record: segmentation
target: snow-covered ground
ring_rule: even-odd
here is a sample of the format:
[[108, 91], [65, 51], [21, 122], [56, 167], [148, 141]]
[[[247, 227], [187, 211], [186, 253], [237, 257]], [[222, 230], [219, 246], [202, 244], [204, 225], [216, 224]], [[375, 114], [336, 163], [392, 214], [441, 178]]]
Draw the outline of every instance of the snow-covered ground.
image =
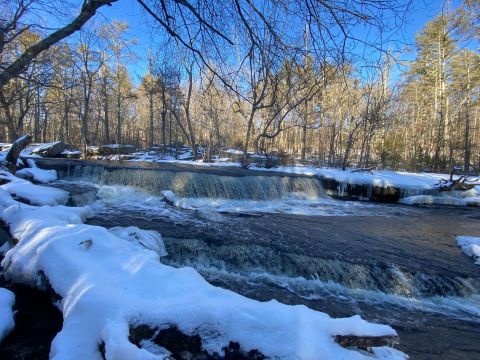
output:
[[480, 265], [480, 237], [462, 236], [458, 236], [456, 239], [458, 245], [462, 250], [465, 254], [473, 258], [476, 264]]
[[13, 330], [14, 326], [14, 315], [12, 309], [15, 302], [15, 298], [14, 294], [10, 291], [4, 288], [0, 288], [0, 342]]
[[[64, 325], [52, 343], [51, 355], [52, 359], [102, 359], [98, 345], [104, 343], [106, 359], [163, 359], [167, 354], [159, 347], [147, 347], [152, 351], [160, 351], [156, 354], [129, 342], [129, 326], [143, 324], [163, 328], [174, 325], [188, 335], [200, 334], [203, 349], [211, 353], [221, 353], [230, 341], [238, 342], [244, 351], [256, 349], [268, 357], [283, 359], [317, 359], [320, 353], [324, 359], [367, 359], [371, 358], [404, 359], [405, 355], [389, 347], [373, 348], [374, 355], [342, 347], [333, 340], [335, 335], [392, 336], [397, 334], [390, 326], [369, 323], [357, 316], [335, 320], [324, 313], [314, 311], [304, 306], [288, 306], [275, 301], [259, 302], [211, 285], [192, 268], [175, 268], [162, 264], [158, 259], [165, 253], [160, 234], [151, 231], [147, 232], [134, 227], [107, 229], [82, 223], [92, 210], [85, 208], [72, 208], [61, 206], [31, 206], [14, 200], [7, 189], [0, 189], [0, 217], [9, 227], [13, 237], [19, 241], [6, 255], [2, 265], [7, 279], [34, 285], [41, 281], [40, 274], [44, 274], [55, 292], [61, 296], [60, 308], [63, 313]], [[37, 192], [31, 191], [33, 184], [10, 175], [1, 175], [15, 184], [18, 189], [27, 188], [22, 197], [32, 203], [38, 203]], [[58, 202], [55, 194], [42, 194], [42, 198], [51, 204]]]

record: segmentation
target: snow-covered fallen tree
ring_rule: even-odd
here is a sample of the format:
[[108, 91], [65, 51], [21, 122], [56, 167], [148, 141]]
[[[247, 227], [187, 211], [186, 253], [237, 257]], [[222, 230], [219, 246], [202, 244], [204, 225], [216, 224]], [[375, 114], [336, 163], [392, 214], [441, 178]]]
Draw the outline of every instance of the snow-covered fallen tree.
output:
[[175, 268], [162, 264], [159, 260], [165, 253], [159, 234], [135, 228], [115, 228], [110, 231], [101, 227], [82, 224], [89, 213], [88, 208], [70, 208], [62, 206], [47, 206], [37, 207], [17, 202], [5, 191], [0, 188], [0, 217], [8, 226], [17, 244], [6, 255], [2, 263], [6, 279], [35, 286], [44, 279], [52, 290], [62, 299], [59, 305], [64, 317], [63, 327], [52, 342], [51, 355], [52, 359], [102, 359], [102, 351], [107, 359], [164, 359], [169, 352], [145, 339], [136, 346], [131, 340], [132, 330], [144, 326], [157, 332], [167, 329], [176, 329], [187, 336], [194, 336], [201, 340], [201, 349], [207, 353], [221, 355], [235, 343], [244, 352], [257, 351], [268, 358], [291, 359], [318, 359], [320, 353], [323, 359], [365, 359], [374, 358], [405, 359], [404, 354], [389, 347], [372, 347], [372, 354], [342, 347], [336, 340], [344, 344], [351, 344], [350, 339], [363, 336], [369, 344], [376, 344], [367, 339], [396, 339], [397, 333], [390, 326], [370, 323], [357, 316], [337, 319], [303, 306], [288, 306], [275, 301], [259, 302], [211, 285], [192, 268]]

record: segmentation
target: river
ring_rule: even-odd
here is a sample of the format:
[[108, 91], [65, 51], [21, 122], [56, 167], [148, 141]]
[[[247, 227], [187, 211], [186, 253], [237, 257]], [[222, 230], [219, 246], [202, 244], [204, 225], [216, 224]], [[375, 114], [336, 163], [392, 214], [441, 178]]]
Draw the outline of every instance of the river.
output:
[[161, 232], [169, 254], [161, 261], [174, 266], [193, 266], [211, 283], [259, 300], [275, 299], [288, 304], [302, 304], [337, 317], [358, 314], [370, 321], [389, 324], [399, 332], [401, 343], [397, 347], [415, 359], [477, 359], [480, 354], [480, 268], [456, 246], [455, 236], [463, 235], [480, 236], [480, 209], [464, 207], [421, 207], [341, 201], [320, 197], [295, 197], [287, 199], [251, 199], [246, 195], [239, 199], [220, 200], [213, 198], [187, 198], [183, 209], [163, 202], [158, 193], [136, 187], [101, 183], [97, 178], [87, 182], [85, 176], [76, 178], [70, 176], [67, 181], [57, 182], [54, 186], [65, 188], [90, 201], [94, 216], [87, 223], [108, 227], [119, 226], [136, 226]]

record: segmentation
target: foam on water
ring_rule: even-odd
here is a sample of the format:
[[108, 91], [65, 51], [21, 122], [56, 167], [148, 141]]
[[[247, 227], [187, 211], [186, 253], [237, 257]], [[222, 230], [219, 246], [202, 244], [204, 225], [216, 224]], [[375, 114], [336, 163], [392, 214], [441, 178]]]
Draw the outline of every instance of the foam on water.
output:
[[282, 213], [307, 216], [390, 216], [415, 213], [416, 210], [408, 207], [389, 205], [381, 205], [372, 203], [335, 200], [327, 198], [309, 199], [311, 200], [302, 199], [303, 194], [295, 193], [286, 194], [284, 200], [244, 200], [213, 198], [179, 198], [175, 196], [172, 200], [176, 208], [165, 204], [162, 196], [153, 195], [147, 191], [130, 186], [116, 185], [97, 185], [98, 190], [97, 195], [99, 199], [93, 206], [102, 206], [102, 211], [123, 210], [140, 210], [158, 216], [176, 216], [185, 217], [183, 210], [192, 210], [201, 212], [220, 213]]
[[[417, 298], [407, 297], [376, 291], [350, 288], [331, 281], [323, 281], [317, 278], [312, 278], [279, 276], [264, 272], [238, 273], [196, 263], [189, 265], [194, 267], [210, 281], [220, 281], [232, 283], [239, 282], [244, 284], [275, 287], [281, 288], [303, 299], [312, 301], [319, 300], [327, 301], [331, 298], [341, 302], [352, 303], [358, 302], [387, 308], [391, 305], [398, 306], [407, 310], [440, 314], [462, 320], [472, 321], [480, 323], [480, 295], [473, 295], [468, 297], [440, 296]], [[176, 264], [178, 266], [184, 266], [189, 264]], [[169, 262], [173, 266], [175, 263]]]

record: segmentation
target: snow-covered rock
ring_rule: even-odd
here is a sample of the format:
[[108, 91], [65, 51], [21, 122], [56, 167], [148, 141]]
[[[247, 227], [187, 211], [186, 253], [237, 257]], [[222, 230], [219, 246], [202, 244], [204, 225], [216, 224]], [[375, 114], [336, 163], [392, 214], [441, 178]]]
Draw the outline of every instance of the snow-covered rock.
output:
[[143, 230], [137, 227], [133, 226], [127, 227], [118, 227], [110, 228], [109, 232], [121, 238], [132, 242], [137, 243], [145, 248], [153, 251], [157, 253], [161, 257], [168, 255], [163, 242], [161, 236], [157, 231], [149, 230]]
[[48, 183], [57, 180], [57, 172], [54, 170], [45, 170], [38, 168], [34, 160], [29, 158], [27, 161], [29, 168], [25, 168], [17, 171], [15, 175], [24, 179], [31, 180], [38, 183]]
[[0, 343], [13, 329], [15, 324], [14, 321], [14, 316], [12, 308], [15, 303], [15, 295], [10, 291], [4, 288], [0, 288]]
[[62, 205], [67, 203], [69, 193], [65, 190], [33, 184], [29, 181], [17, 177], [6, 171], [0, 170], [0, 179], [7, 181], [9, 181], [0, 186], [0, 188], [17, 197], [26, 200], [33, 205], [50, 205], [52, 206], [62, 204]]
[[304, 306], [288, 306], [275, 301], [259, 302], [211, 285], [192, 268], [175, 268], [160, 263], [158, 247], [152, 250], [151, 242], [158, 245], [159, 237], [154, 234], [126, 228], [108, 229], [81, 223], [90, 211], [86, 208], [39, 207], [18, 203], [5, 191], [0, 188], [0, 218], [8, 224], [13, 237], [20, 242], [7, 253], [2, 263], [7, 279], [36, 285], [42, 272], [46, 276], [52, 288], [62, 299], [60, 306], [64, 320], [63, 327], [53, 341], [50, 356], [54, 359], [103, 359], [99, 349], [103, 345], [106, 359], [164, 359], [167, 353], [154, 354], [129, 342], [129, 327], [143, 324], [159, 327], [174, 326], [187, 335], [200, 335], [203, 349], [210, 353], [222, 353], [231, 341], [238, 342], [244, 351], [257, 350], [268, 357], [282, 359], [318, 359], [319, 354], [325, 359], [405, 359], [405, 354], [390, 348], [374, 348], [374, 355], [344, 348], [335, 342], [335, 335], [382, 336], [395, 336], [396, 332], [389, 326], [369, 323], [357, 316], [348, 318], [334, 319], [323, 313], [312, 310]]
[[476, 264], [480, 265], [480, 237], [461, 236], [457, 236], [456, 239], [458, 245], [462, 250], [465, 254], [473, 258], [474, 259]]
[[40, 155], [46, 157], [55, 157], [62, 153], [67, 147], [67, 145], [61, 141], [56, 141], [50, 143], [38, 144], [31, 149], [31, 154]]

